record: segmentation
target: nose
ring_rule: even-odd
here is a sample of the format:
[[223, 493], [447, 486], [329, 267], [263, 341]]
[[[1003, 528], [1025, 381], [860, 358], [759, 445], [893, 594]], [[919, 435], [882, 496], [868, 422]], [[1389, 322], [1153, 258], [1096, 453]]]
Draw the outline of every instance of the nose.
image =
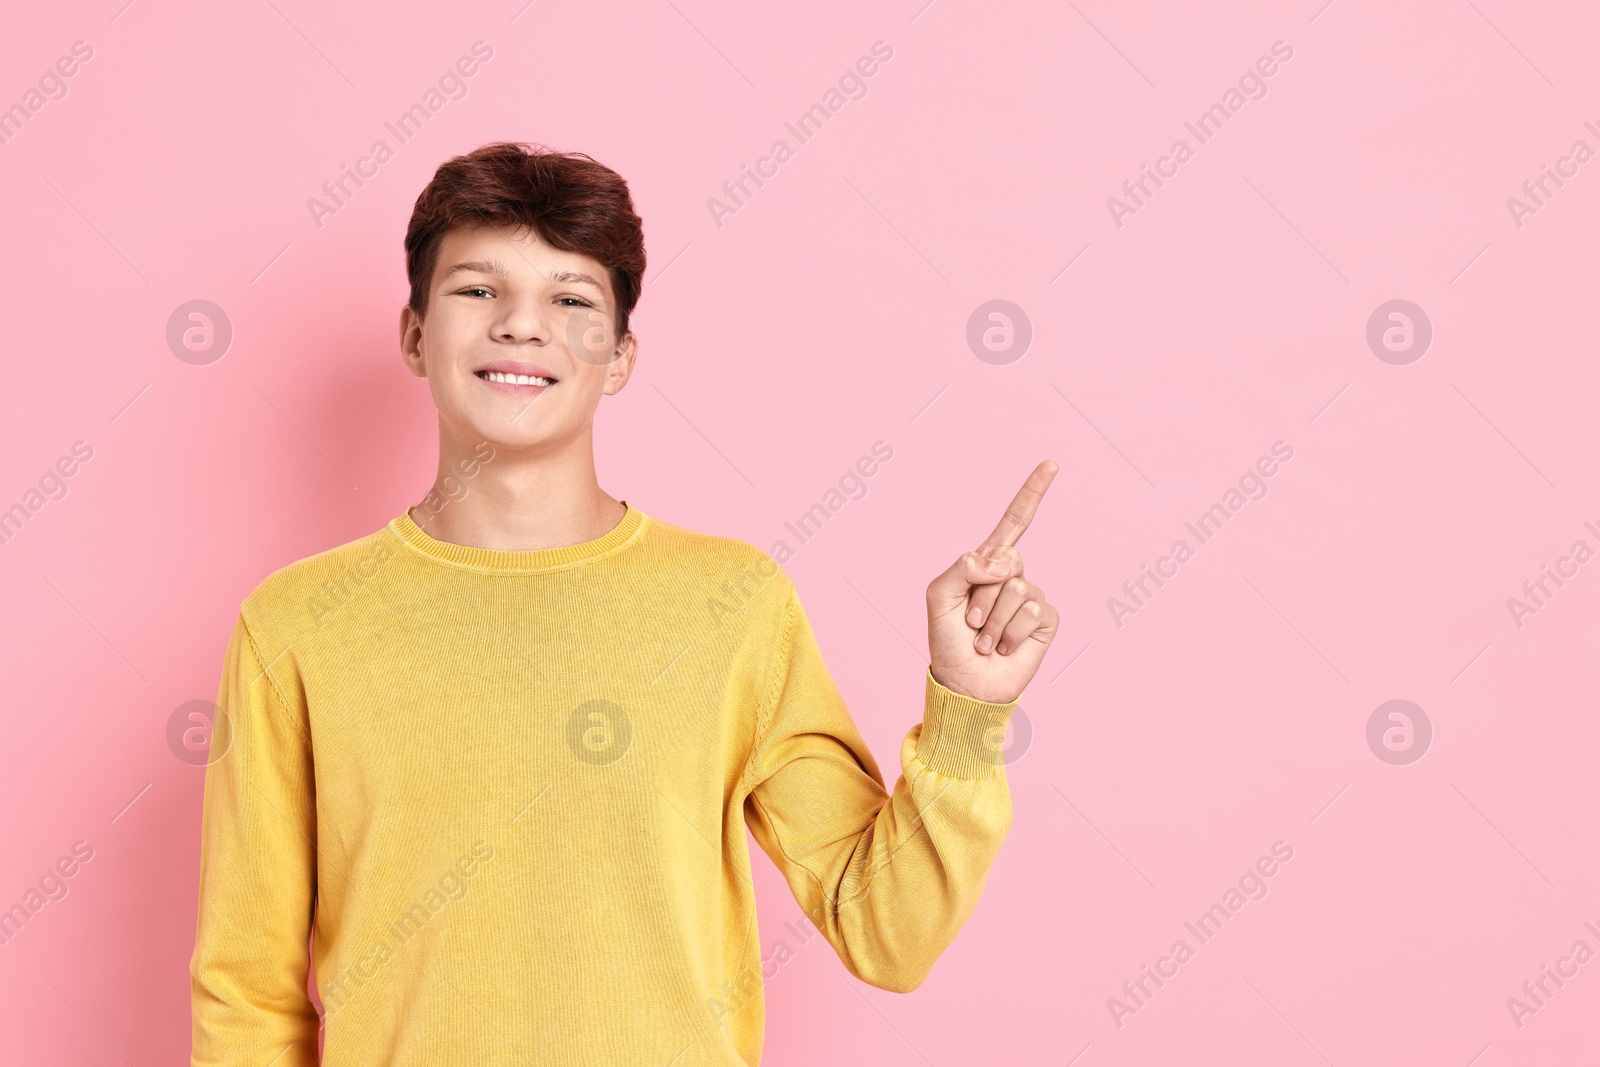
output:
[[504, 306], [504, 312], [493, 325], [492, 330], [495, 339], [504, 342], [547, 344], [550, 338], [549, 324], [536, 298], [519, 301], [507, 301]]

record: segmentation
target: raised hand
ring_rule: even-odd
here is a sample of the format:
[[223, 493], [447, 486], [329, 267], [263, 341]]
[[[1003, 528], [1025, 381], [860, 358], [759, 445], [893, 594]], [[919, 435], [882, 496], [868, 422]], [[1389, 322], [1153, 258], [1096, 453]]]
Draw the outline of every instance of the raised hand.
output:
[[973, 552], [966, 553], [927, 587], [931, 671], [936, 681], [955, 692], [989, 702], [1005, 704], [1018, 698], [1038, 669], [1059, 625], [1059, 612], [1045, 601], [1043, 590], [1023, 578], [1023, 561], [1016, 544], [1028, 527], [1059, 466], [1048, 459], [1035, 468], [989, 537]]

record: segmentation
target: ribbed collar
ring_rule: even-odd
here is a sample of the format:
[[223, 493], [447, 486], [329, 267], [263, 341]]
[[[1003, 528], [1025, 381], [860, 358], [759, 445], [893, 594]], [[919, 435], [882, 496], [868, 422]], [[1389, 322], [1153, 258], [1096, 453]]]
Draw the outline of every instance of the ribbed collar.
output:
[[443, 564], [481, 572], [520, 574], [538, 573], [578, 566], [612, 555], [638, 539], [648, 522], [648, 516], [622, 501], [626, 508], [625, 515], [616, 527], [599, 538], [578, 544], [537, 550], [503, 551], [463, 545], [438, 540], [426, 533], [411, 517], [408, 509], [389, 523], [388, 527], [407, 547], [420, 554]]

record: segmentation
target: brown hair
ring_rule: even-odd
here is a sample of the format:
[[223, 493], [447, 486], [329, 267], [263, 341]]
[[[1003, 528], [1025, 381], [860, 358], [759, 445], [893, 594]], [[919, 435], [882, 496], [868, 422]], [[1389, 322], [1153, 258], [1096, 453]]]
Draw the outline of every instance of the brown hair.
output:
[[629, 316], [639, 299], [646, 262], [641, 221], [635, 210], [624, 178], [582, 152], [554, 152], [541, 145], [496, 141], [444, 162], [418, 197], [404, 239], [411, 308], [420, 316], [426, 312], [430, 285], [444, 234], [452, 228], [488, 225], [531, 231], [553, 248], [588, 255], [607, 269], [617, 304], [616, 338], [627, 335]]

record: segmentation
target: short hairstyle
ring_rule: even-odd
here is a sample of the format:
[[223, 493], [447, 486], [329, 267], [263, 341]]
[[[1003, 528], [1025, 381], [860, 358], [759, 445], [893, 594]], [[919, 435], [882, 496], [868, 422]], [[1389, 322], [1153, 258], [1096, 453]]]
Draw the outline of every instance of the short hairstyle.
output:
[[450, 229], [485, 225], [532, 232], [555, 249], [588, 255], [607, 269], [617, 304], [616, 338], [627, 335], [629, 317], [639, 299], [646, 262], [641, 218], [636, 214], [626, 181], [618, 174], [582, 152], [555, 152], [543, 146], [516, 142], [493, 142], [442, 163], [416, 201], [404, 239], [411, 308], [421, 317], [427, 310], [430, 284], [444, 236]]

